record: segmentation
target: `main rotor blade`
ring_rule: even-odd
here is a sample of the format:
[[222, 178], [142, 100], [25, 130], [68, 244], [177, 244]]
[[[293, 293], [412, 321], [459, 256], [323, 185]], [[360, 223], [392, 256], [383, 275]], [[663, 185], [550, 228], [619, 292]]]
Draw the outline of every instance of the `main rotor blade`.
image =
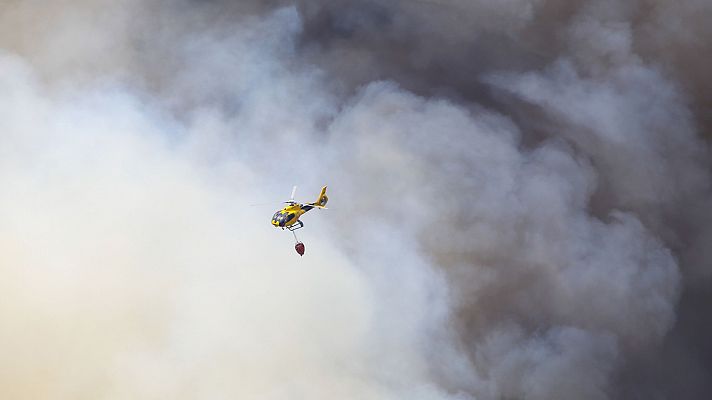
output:
[[293, 201], [296, 193], [297, 187], [298, 186], [293, 186], [292, 192], [290, 198], [291, 201]]

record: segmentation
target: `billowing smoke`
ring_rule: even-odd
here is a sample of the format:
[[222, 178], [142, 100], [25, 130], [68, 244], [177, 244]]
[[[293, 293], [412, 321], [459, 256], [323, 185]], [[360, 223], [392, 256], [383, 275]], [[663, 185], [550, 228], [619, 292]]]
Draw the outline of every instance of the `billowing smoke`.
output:
[[[669, 3], [655, 0], [351, 1], [56, 1], [17, 0], [0, 5], [0, 319], [0, 392], [3, 398], [268, 399], [562, 399], [703, 398], [712, 391], [712, 320], [709, 315], [712, 224], [708, 139], [711, 133], [712, 4], [703, 0]], [[299, 185], [298, 200], [311, 201], [322, 184], [329, 184], [330, 210], [309, 212], [299, 235], [308, 248], [304, 259], [292, 252], [292, 236], [269, 226], [272, 210], [250, 204], [284, 200], [293, 184]]]

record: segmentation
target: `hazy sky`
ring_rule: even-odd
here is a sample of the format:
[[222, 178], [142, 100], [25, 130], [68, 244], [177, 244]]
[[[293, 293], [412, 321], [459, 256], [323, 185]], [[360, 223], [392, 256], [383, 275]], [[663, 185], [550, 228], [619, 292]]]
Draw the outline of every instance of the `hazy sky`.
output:
[[[562, 399], [700, 399], [712, 392], [711, 250], [712, 228], [709, 139], [712, 135], [712, 3], [705, 0], [581, 0], [266, 1], [128, 0], [9, 0], [0, 5], [0, 395], [9, 399], [413, 399], [417, 400]], [[292, 235], [273, 228], [268, 220], [296, 183], [298, 201], [314, 201], [321, 185], [329, 184], [330, 209], [310, 211], [299, 234], [307, 249], [303, 259], [294, 252]]]

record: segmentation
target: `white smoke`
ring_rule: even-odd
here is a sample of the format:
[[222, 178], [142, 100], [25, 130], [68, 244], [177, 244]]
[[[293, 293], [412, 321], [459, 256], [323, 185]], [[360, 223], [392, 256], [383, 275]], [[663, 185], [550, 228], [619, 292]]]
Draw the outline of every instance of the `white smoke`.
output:
[[[285, 159], [291, 139], [281, 135], [290, 128], [301, 136], [300, 126], [288, 122], [312, 117], [299, 107], [280, 110], [279, 96], [289, 103], [309, 105], [281, 85], [308, 85], [308, 79], [264, 81], [254, 93], [246, 90], [247, 111], [228, 122], [209, 109], [196, 112], [185, 125], [118, 84], [77, 90], [70, 85], [50, 89], [38, 79], [32, 67], [14, 55], [2, 55], [2, 187], [3, 308], [3, 395], [13, 398], [225, 398], [362, 397], [373, 398], [448, 398], [428, 375], [429, 340], [445, 334], [440, 326], [447, 314], [444, 282], [397, 235], [374, 243], [363, 242], [370, 250], [348, 258], [339, 248], [339, 241], [329, 240], [325, 222], [309, 227], [306, 258], [296, 258], [287, 235], [269, 226], [269, 209], [262, 213], [247, 204], [281, 191], [264, 189], [300, 178]], [[241, 139], [275, 159], [274, 171], [257, 169], [261, 165], [239, 148]], [[263, 24], [274, 30], [297, 18], [293, 11], [282, 11]], [[246, 67], [243, 75], [234, 78], [247, 87], [267, 71]], [[238, 129], [237, 140], [225, 137], [226, 126]], [[262, 41], [250, 45], [255, 52], [270, 45]], [[385, 275], [365, 275], [378, 266]], [[330, 215], [309, 215], [307, 223]], [[222, 148], [230, 142], [238, 148], [233, 152]], [[281, 130], [263, 136], [265, 128]], [[311, 180], [323, 180], [317, 169]], [[388, 260], [403, 262], [399, 268]]]
[[[279, 8], [276, 3], [202, 4], [184, 1], [146, 6], [134, 1], [64, 3], [44, 9], [32, 1], [3, 5], [4, 39], [0, 40], [0, 255], [1, 329], [0, 393], [6, 398], [203, 398], [546, 399], [616, 399], [628, 388], [619, 381], [643, 355], [657, 352], [673, 326], [685, 275], [708, 276], [701, 262], [683, 265], [681, 259], [706, 260], [700, 235], [688, 249], [676, 212], [680, 204], [698, 204], [708, 193], [707, 153], [697, 136], [694, 116], [679, 85], [636, 52], [632, 8], [613, 2], [589, 2], [562, 24], [566, 35], [544, 68], [528, 66], [532, 51], [550, 31], [533, 27], [540, 19], [558, 19], [559, 1], [470, 2], [360, 3], [339, 13], [334, 44], [310, 45], [308, 35], [331, 35], [309, 24], [331, 6], [315, 2]], [[446, 98], [422, 95], [442, 91], [431, 65], [471, 37], [494, 62], [475, 67], [489, 87], [528, 105], [486, 108], [457, 94]], [[269, 226], [272, 210], [249, 207], [253, 203], [284, 200], [292, 184], [299, 184], [298, 200], [311, 200], [321, 185], [329, 184], [330, 210], [307, 213], [300, 237], [308, 247], [304, 259], [293, 253], [291, 236]], [[516, 68], [498, 68], [518, 57], [498, 55], [488, 39], [540, 33], [509, 47], [526, 59]], [[405, 38], [424, 38], [407, 57], [377, 55]], [[454, 56], [452, 82], [470, 82], [467, 57]], [[546, 129], [540, 140], [529, 140], [534, 126]], [[449, 26], [453, 9], [466, 24]]]

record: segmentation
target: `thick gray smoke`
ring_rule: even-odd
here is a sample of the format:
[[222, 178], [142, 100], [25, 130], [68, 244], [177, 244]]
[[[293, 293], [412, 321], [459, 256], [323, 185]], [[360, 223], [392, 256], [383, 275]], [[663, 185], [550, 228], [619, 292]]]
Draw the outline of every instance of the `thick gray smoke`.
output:
[[[439, 399], [561, 399], [704, 398], [712, 392], [712, 320], [709, 315], [712, 224], [708, 139], [711, 134], [712, 3], [705, 1], [607, 0], [289, 1], [17, 1], [0, 5], [0, 319], [0, 398], [80, 398]], [[271, 212], [248, 204], [283, 201], [293, 184], [299, 184], [298, 200], [312, 200], [321, 184], [329, 184], [330, 211], [308, 213], [300, 237], [308, 247], [304, 259], [293, 254], [291, 236], [268, 225]]]

